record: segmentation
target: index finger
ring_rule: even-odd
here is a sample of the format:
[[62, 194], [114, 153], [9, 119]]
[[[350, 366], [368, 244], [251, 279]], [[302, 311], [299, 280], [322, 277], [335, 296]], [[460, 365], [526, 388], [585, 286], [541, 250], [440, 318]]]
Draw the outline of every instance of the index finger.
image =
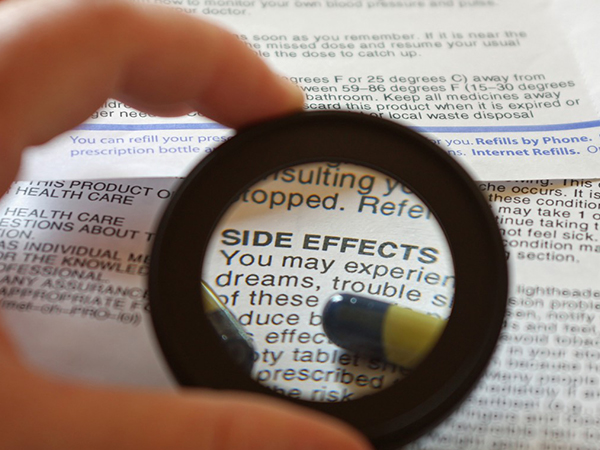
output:
[[114, 97], [152, 113], [170, 115], [193, 109], [229, 126], [236, 127], [302, 108], [302, 94], [290, 83], [273, 73], [264, 62], [232, 34], [197, 17], [186, 15], [170, 9], [115, 0], [5, 0], [0, 5], [0, 145], [6, 161], [0, 172], [0, 179], [15, 172], [20, 150], [24, 147], [41, 143], [83, 121], [109, 97]]

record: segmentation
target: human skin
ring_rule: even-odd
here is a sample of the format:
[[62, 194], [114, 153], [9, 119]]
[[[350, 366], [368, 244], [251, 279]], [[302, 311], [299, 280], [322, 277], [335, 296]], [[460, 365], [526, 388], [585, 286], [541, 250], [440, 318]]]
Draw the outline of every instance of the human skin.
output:
[[[276, 75], [242, 43], [225, 31], [199, 19], [162, 8], [137, 5], [114, 0], [0, 0], [0, 192], [5, 192], [16, 177], [23, 148], [44, 142], [85, 120], [108, 98], [115, 98], [151, 114], [174, 115], [197, 111], [234, 128], [301, 109], [303, 98], [299, 90]], [[87, 385], [59, 379], [31, 367], [19, 353], [5, 329], [0, 327], [0, 449], [5, 450], [165, 450], [259, 450], [325, 449], [366, 450], [371, 448], [363, 437], [346, 425], [328, 417], [285, 403], [249, 394], [225, 393], [187, 389], [175, 393], [156, 390], [136, 390]]]

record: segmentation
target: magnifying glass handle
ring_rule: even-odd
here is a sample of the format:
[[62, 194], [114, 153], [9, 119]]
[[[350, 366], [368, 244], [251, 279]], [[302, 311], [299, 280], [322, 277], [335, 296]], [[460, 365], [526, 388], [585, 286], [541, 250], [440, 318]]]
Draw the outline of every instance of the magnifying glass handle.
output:
[[340, 293], [332, 296], [328, 301], [323, 312], [323, 326], [329, 339], [340, 347], [365, 356], [378, 358], [406, 368], [415, 368], [436, 344], [448, 321], [437, 317], [374, 299], [347, 293]]

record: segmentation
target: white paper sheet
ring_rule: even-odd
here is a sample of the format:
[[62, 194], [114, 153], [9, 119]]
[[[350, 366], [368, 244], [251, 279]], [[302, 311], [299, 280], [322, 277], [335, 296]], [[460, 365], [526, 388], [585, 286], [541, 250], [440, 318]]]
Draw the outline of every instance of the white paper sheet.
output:
[[148, 247], [153, 235], [153, 226], [159, 210], [170, 195], [175, 179], [139, 180], [24, 182], [14, 185], [2, 202], [0, 230], [0, 301], [3, 321], [13, 331], [24, 354], [30, 356], [35, 363], [57, 374], [91, 381], [135, 385], [167, 385], [168, 377], [157, 354], [149, 321], [145, 277], [148, 267]]
[[[600, 117], [589, 94], [597, 95], [597, 52], [587, 50], [578, 25], [588, 12], [585, 6], [569, 6], [569, 20], [563, 23], [561, 11], [548, 1], [515, 2], [424, 1], [420, 2], [362, 0], [290, 1], [184, 0], [166, 3], [194, 14], [206, 13], [236, 32], [248, 45], [267, 59], [280, 72], [298, 82], [305, 89], [307, 110], [351, 110], [402, 122], [422, 132], [456, 156], [478, 179], [587, 178], [597, 176], [600, 148]], [[28, 153], [22, 179], [62, 179], [80, 177], [182, 176], [208, 151], [215, 147], [230, 131], [195, 115], [174, 119], [162, 119], [141, 114], [116, 101], [109, 101], [90, 121], [43, 147]]]
[[[477, 139], [485, 140], [477, 150], [510, 150], [514, 138], [523, 149], [539, 148], [550, 153], [540, 157], [468, 156], [460, 158], [479, 179], [531, 179], [523, 182], [483, 181], [479, 185], [492, 203], [505, 237], [512, 282], [507, 323], [496, 355], [484, 379], [458, 412], [410, 448], [431, 450], [480, 449], [596, 450], [600, 431], [598, 327], [600, 298], [599, 255], [600, 187], [598, 173], [600, 83], [598, 79], [598, 2], [567, 2], [441, 2], [438, 10], [409, 1], [371, 7], [364, 0], [359, 7], [340, 7], [341, 1], [290, 2], [285, 6], [263, 7], [261, 2], [215, 0], [210, 7], [231, 13], [214, 17], [244, 34], [303, 34], [346, 33], [431, 32], [525, 31], [518, 46], [502, 48], [429, 49], [420, 56], [391, 58], [334, 57], [330, 59], [269, 57], [273, 65], [291, 77], [301, 77], [308, 94], [317, 96], [316, 86], [347, 86], [346, 77], [384, 76], [384, 83], [360, 81], [358, 89], [383, 84], [387, 94], [392, 85], [442, 85], [438, 82], [390, 82], [392, 76], [511, 75], [545, 75], [543, 83], [574, 80], [575, 86], [548, 90], [560, 94], [561, 108], [534, 109], [534, 119], [492, 121], [470, 119], [460, 125], [479, 129], [457, 130], [456, 121], [408, 121], [451, 150], [467, 152]], [[22, 176], [30, 179], [52, 178], [57, 182], [18, 182], [0, 204], [0, 307], [3, 320], [27, 358], [38, 367], [64, 377], [93, 382], [134, 386], [176, 387], [157, 347], [149, 319], [144, 277], [154, 225], [177, 179], [108, 179], [91, 182], [83, 178], [180, 175], [188, 171], [197, 160], [231, 132], [201, 118], [170, 119], [121, 117], [120, 112], [132, 110], [111, 102], [102, 110], [114, 117], [98, 117], [41, 149], [29, 151]], [[152, 148], [155, 153], [71, 156], [72, 150], [133, 148]], [[208, 4], [184, 0], [174, 7], [201, 12]], [[368, 101], [387, 105], [418, 104], [412, 101]], [[562, 99], [580, 98], [579, 104], [566, 109]], [[563, 147], [581, 152], [571, 157], [558, 151]], [[334, 84], [334, 75], [344, 76], [344, 82]], [[160, 146], [177, 149], [160, 154]], [[317, 82], [315, 78], [331, 77], [328, 83]], [[277, 22], [287, 24], [283, 32]]]
[[[600, 180], [540, 180], [527, 182], [480, 182], [480, 187], [493, 204], [505, 241], [512, 280], [507, 321], [497, 352], [482, 382], [458, 412], [427, 437], [412, 445], [416, 449], [491, 449], [500, 448], [551, 449], [595, 448], [600, 426], [598, 396], [600, 296], [599, 259]], [[117, 180], [94, 183], [34, 184], [23, 182], [15, 184], [0, 208], [0, 285], [2, 316], [24, 353], [35, 365], [62, 376], [95, 382], [173, 387], [152, 333], [143, 290], [149, 234], [175, 180]], [[314, 269], [297, 269], [295, 274], [313, 276]], [[247, 248], [244, 253], [259, 255], [257, 249]], [[115, 294], [117, 285], [125, 290]]]

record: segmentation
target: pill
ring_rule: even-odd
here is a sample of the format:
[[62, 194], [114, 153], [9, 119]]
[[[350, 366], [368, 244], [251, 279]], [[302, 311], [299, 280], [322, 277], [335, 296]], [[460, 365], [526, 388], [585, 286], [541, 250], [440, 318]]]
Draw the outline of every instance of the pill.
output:
[[403, 367], [414, 368], [424, 359], [434, 346], [443, 332], [447, 321], [437, 317], [374, 299], [347, 293], [339, 293], [332, 296], [327, 302], [323, 311], [323, 327], [329, 339], [338, 346], [359, 354], [384, 360]]

